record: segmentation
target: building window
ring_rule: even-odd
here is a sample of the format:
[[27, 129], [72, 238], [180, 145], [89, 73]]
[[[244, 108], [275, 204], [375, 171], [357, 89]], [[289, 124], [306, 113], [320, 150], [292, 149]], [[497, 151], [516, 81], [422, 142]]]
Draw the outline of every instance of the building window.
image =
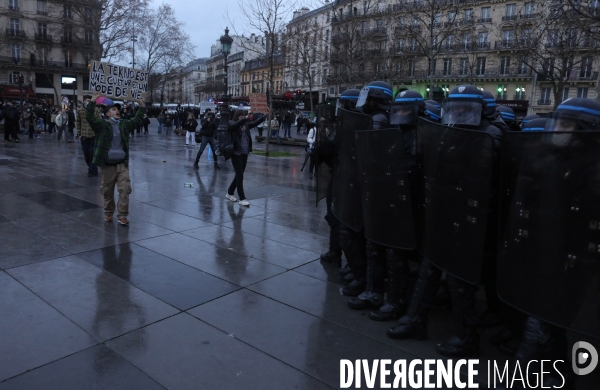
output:
[[507, 86], [505, 85], [499, 85], [497, 89], [497, 99], [500, 100], [506, 100], [507, 98]]
[[480, 75], [485, 75], [485, 71], [486, 59], [485, 57], [478, 57], [476, 61], [476, 74], [482, 76]]
[[540, 101], [537, 103], [540, 105], [550, 105], [551, 101], [551, 88], [547, 87], [545, 88], [541, 88], [540, 97]]
[[488, 32], [480, 32], [478, 35], [478, 47], [481, 48], [486, 48], [488, 45]]
[[21, 28], [20, 27], [20, 19], [10, 19], [10, 34], [13, 36], [19, 36]]
[[408, 69], [409, 77], [414, 77], [415, 75], [415, 61], [413, 60], [409, 60], [408, 63]]
[[563, 88], [562, 95], [562, 97], [561, 102], [567, 100], [569, 97], [569, 88]]
[[581, 63], [580, 78], [591, 78], [592, 76], [592, 70], [593, 58], [588, 56], [589, 57], [583, 57]]
[[330, 22], [330, 12], [327, 12], [326, 17], [326, 21], [329, 22]]
[[20, 62], [21, 60], [21, 45], [19, 44], [13, 44], [15, 45], [11, 45], [11, 51], [12, 61], [16, 63]]
[[505, 10], [505, 16], [504, 20], [512, 20], [516, 19], [517, 11], [517, 9], [516, 4], [507, 4]]
[[443, 75], [446, 76], [450, 76], [452, 71], [452, 60], [451, 58], [447, 58], [443, 60]]
[[431, 61], [430, 59], [428, 62], [428, 76], [432, 74], [432, 73], [435, 74], [436, 68], [436, 60]]
[[72, 9], [71, 5], [64, 5], [64, 17], [72, 19], [73, 17]]
[[588, 88], [586, 87], [582, 88], [577, 88], [577, 97], [580, 98], [587, 98], [588, 94]]
[[38, 14], [47, 15], [47, 1], [38, 0], [37, 3], [37, 12]]
[[72, 67], [73, 59], [73, 53], [70, 51], [66, 51], [65, 54], [65, 67], [69, 68]]
[[519, 64], [517, 70], [517, 71], [519, 75], [525, 75], [529, 73], [529, 68], [527, 65], [528, 61], [528, 57], [526, 56], [524, 56], [520, 58]]
[[93, 31], [91, 30], [85, 30], [85, 42], [87, 45], [91, 45], [93, 42]]
[[464, 20], [468, 22], [469, 21], [473, 20], [473, 10], [471, 9], [465, 9], [464, 12]]
[[21, 73], [17, 72], [11, 72], [9, 76], [9, 83], [14, 84], [18, 84], [20, 76], [21, 77], [22, 77]]
[[482, 7], [481, 10], [481, 22], [491, 22], [491, 7]]
[[462, 39], [462, 43], [463, 49], [468, 50], [470, 49], [471, 37], [471, 35], [469, 34], [463, 34]]
[[335, 95], [335, 86], [333, 86], [329, 88], [329, 94], [331, 95]]
[[516, 87], [515, 92], [516, 90], [514, 99], [517, 100], [526, 100], [526, 95], [525, 86], [521, 85], [520, 85]]
[[12, 10], [19, 10], [19, 4], [18, 0], [10, 0], [8, 1], [9, 9]]
[[459, 74], [462, 76], [464, 76], [468, 74], [469, 72], [469, 62], [467, 58], [461, 58], [459, 61]]
[[46, 38], [47, 36], [47, 24], [45, 23], [38, 23], [38, 34], [40, 38]]
[[526, 2], [524, 6], [523, 12], [525, 17], [530, 17], [534, 15], [535, 13], [535, 3], [533, 2]]
[[501, 56], [500, 67], [500, 75], [507, 75], [509, 74], [510, 62], [510, 57], [506, 56], [502, 57]]

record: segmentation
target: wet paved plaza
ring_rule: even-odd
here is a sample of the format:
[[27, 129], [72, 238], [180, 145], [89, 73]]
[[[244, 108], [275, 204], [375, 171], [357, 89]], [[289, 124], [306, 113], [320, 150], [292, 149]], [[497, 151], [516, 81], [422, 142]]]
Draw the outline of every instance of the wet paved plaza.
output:
[[[21, 136], [21, 143], [3, 143], [0, 153], [0, 389], [338, 389], [340, 359], [390, 359], [439, 358], [433, 347], [452, 333], [449, 309], [434, 310], [429, 341], [398, 341], [387, 338], [384, 331], [394, 323], [377, 323], [366, 318], [368, 313], [349, 310], [337, 279], [337, 268], [322, 265], [317, 258], [329, 245], [324, 202], [315, 208], [313, 181], [300, 169], [304, 156], [304, 148], [277, 146], [272, 148], [299, 154], [289, 158], [249, 157], [244, 184], [251, 207], [244, 208], [223, 198], [234, 175], [230, 162], [219, 161], [223, 169], [215, 171], [211, 154], [205, 151], [198, 171], [191, 168], [197, 149], [184, 147], [184, 136], [158, 135], [153, 125], [149, 135], [136, 135], [132, 141], [130, 167], [133, 191], [130, 198], [130, 227], [104, 222], [98, 176], [89, 178], [78, 141], [70, 144], [42, 135], [37, 141]], [[265, 144], [255, 144], [255, 149], [265, 148]]]

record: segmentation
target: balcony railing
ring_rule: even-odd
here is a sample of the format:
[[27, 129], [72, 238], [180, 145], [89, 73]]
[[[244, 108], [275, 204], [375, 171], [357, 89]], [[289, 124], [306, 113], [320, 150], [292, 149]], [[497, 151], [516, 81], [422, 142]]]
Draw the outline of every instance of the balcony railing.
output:
[[504, 22], [511, 21], [516, 21], [518, 17], [518, 15], [514, 14], [516, 15], [506, 15], [502, 17], [502, 21]]
[[19, 11], [19, 6], [17, 5], [10, 5], [8, 6], [9, 10], [18, 11]]
[[551, 104], [551, 100], [549, 99], [541, 99], [537, 101], [537, 104], [540, 105], [549, 105]]
[[43, 15], [47, 16], [48, 14], [48, 12], [44, 10], [37, 10], [37, 14], [39, 15]]
[[522, 19], [533, 19], [537, 17], [539, 15], [536, 13], [527, 13], [520, 15], [521, 20]]
[[11, 28], [7, 28], [6, 31], [6, 36], [17, 37], [21, 38], [25, 38], [26, 36], [25, 31], [23, 30], [15, 29]]
[[35, 40], [48, 42], [52, 42], [52, 35], [46, 34], [42, 34], [36, 33], [35, 36]]
[[61, 36], [61, 43], [66, 44], [70, 44], [74, 43], [73, 37], [67, 36]]
[[460, 25], [463, 26], [469, 26], [474, 24], [474, 19], [471, 17], [465, 17], [460, 21]]
[[39, 60], [32, 58], [29, 59], [17, 58], [9, 56], [0, 56], [0, 63], [9, 64], [20, 66], [27, 66], [46, 69], [50, 68], [63, 69], [61, 68], [78, 69], [83, 70], [88, 68], [88, 64], [80, 63], [75, 63], [67, 61], [49, 61]]
[[488, 18], [481, 18], [477, 19], [477, 22], [480, 23], [491, 23], [492, 19], [491, 17], [486, 17]]

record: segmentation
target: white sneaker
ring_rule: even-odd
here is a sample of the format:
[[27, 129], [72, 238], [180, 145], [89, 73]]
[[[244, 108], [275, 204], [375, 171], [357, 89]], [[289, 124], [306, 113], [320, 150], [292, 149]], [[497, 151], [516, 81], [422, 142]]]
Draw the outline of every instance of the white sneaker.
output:
[[237, 202], [237, 198], [233, 197], [235, 196], [230, 195], [227, 193], [225, 197], [230, 201], [235, 202]]
[[240, 207], [241, 206], [248, 206], [250, 205], [248, 201], [245, 199], [241, 200], [239, 202]]

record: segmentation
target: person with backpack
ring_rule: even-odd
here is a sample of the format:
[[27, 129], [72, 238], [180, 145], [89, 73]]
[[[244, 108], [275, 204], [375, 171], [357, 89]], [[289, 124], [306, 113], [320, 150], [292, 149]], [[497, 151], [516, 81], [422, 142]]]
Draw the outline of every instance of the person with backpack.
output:
[[12, 102], [7, 102], [5, 108], [0, 115], [0, 120], [4, 119], [4, 124], [5, 128], [4, 133], [4, 142], [8, 142], [12, 140], [13, 141], [19, 143], [18, 131], [19, 121], [20, 114], [18, 108], [13, 106]]

